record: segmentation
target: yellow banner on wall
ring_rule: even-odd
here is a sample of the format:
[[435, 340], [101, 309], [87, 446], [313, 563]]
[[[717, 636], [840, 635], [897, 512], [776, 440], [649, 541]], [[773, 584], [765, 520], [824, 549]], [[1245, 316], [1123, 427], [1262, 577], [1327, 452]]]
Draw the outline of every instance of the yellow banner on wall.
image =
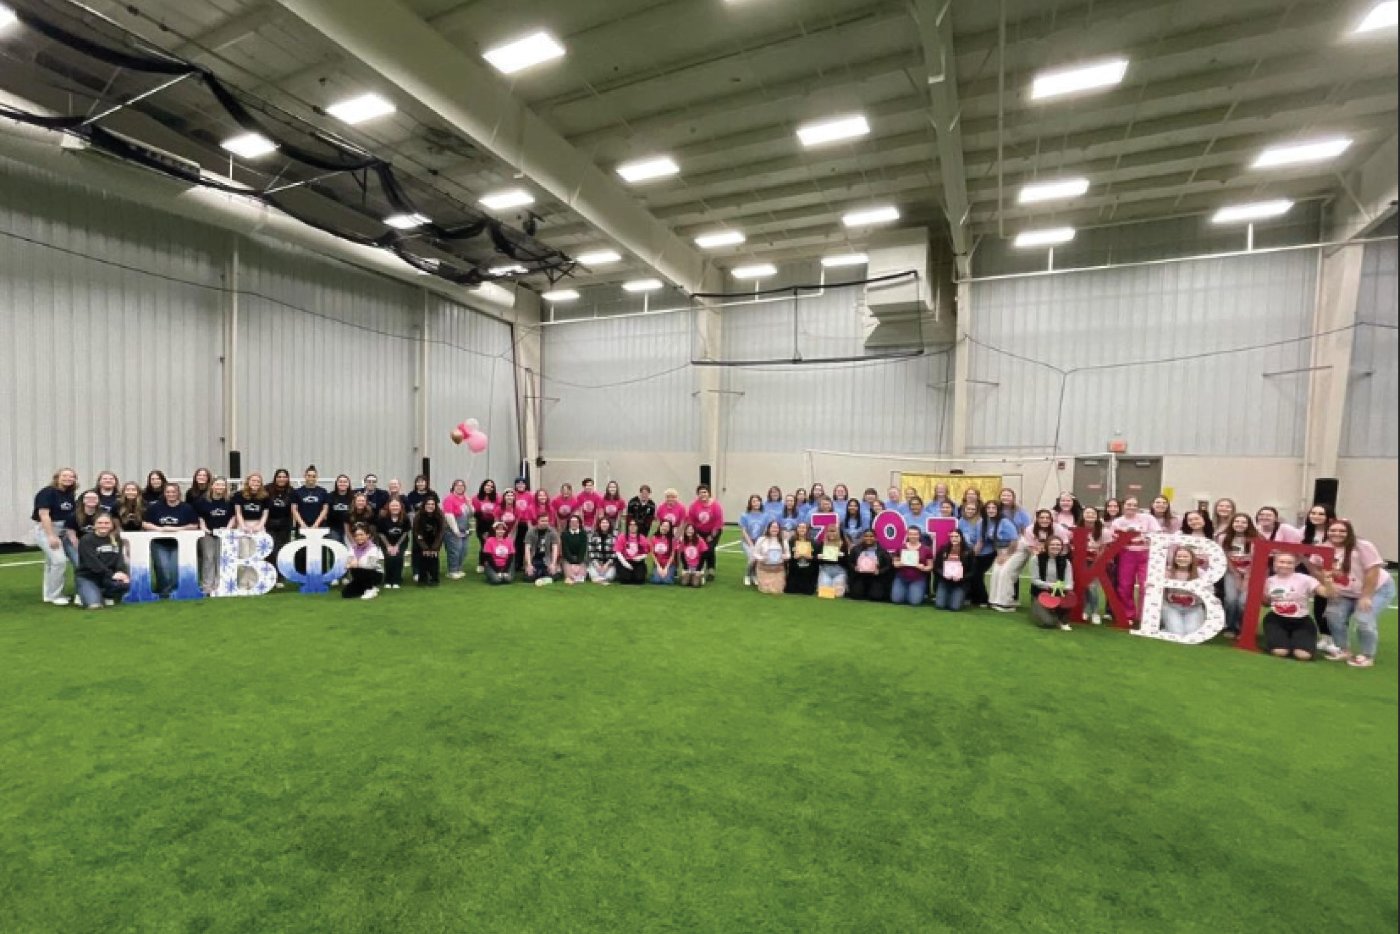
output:
[[1003, 478], [999, 475], [929, 474], [901, 473], [901, 489], [914, 488], [925, 503], [932, 503], [936, 487], [941, 484], [947, 487], [949, 497], [956, 503], [961, 503], [965, 492], [970, 487], [978, 490], [984, 502], [997, 499], [1003, 486]]

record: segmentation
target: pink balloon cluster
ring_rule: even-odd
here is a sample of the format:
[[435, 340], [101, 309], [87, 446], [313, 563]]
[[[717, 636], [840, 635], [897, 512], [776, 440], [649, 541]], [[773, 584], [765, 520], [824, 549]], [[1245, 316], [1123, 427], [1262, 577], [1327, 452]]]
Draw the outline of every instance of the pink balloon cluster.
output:
[[471, 418], [460, 423], [451, 430], [450, 436], [454, 444], [461, 444], [465, 442], [474, 455], [482, 453], [487, 449], [489, 441], [487, 435], [479, 430], [479, 423], [477, 419]]

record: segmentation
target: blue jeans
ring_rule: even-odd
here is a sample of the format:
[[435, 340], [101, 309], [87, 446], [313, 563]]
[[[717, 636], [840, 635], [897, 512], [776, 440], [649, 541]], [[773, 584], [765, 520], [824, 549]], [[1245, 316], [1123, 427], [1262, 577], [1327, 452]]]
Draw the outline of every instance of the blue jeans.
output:
[[927, 594], [927, 580], [923, 577], [913, 580], [907, 580], [897, 575], [893, 582], [891, 594], [891, 601], [896, 604], [906, 603], [912, 606], [918, 606], [922, 604]]
[[98, 580], [78, 575], [75, 580], [78, 599], [82, 606], [89, 607], [102, 606], [104, 599], [120, 600], [129, 588], [129, 585], [118, 583], [114, 581], [104, 588]]
[[939, 580], [936, 587], [935, 596], [935, 607], [941, 610], [958, 611], [962, 608], [965, 597], [965, 587], [960, 584], [955, 584], [943, 580]]
[[447, 570], [449, 574], [460, 573], [466, 558], [471, 532], [464, 530], [462, 536], [454, 535], [449, 528], [444, 538], [444, 542], [447, 558]]
[[161, 596], [168, 596], [174, 592], [178, 585], [179, 564], [177, 543], [172, 540], [156, 540], [151, 542], [151, 558], [155, 574], [156, 592]]
[[1226, 629], [1234, 633], [1239, 633], [1242, 629], [1247, 592], [1247, 582], [1227, 570], [1224, 580], [1224, 597], [1223, 604], [1225, 613]]
[[659, 567], [654, 567], [649, 577], [649, 582], [653, 584], [666, 585], [670, 585], [675, 583], [676, 573], [676, 565], [674, 561], [665, 569], [664, 574]]
[[1388, 571], [1382, 568], [1382, 578], [1373, 595], [1371, 610], [1365, 613], [1359, 609], [1359, 598], [1338, 596], [1328, 598], [1325, 619], [1337, 649], [1346, 651], [1348, 647], [1349, 624], [1355, 621], [1357, 633], [1356, 654], [1374, 657], [1378, 643], [1377, 617], [1389, 606], [1395, 596], [1395, 584]]

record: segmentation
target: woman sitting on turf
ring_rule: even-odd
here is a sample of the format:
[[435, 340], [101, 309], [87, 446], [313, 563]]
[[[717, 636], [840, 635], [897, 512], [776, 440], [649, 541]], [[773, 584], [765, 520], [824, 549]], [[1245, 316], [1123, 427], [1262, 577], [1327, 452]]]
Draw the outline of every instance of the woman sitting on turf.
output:
[[786, 580], [786, 563], [790, 554], [788, 543], [785, 537], [781, 519], [769, 520], [762, 536], [755, 541], [754, 550], [756, 560], [755, 579], [757, 588], [761, 593], [779, 594], [784, 591]]
[[798, 526], [793, 539], [789, 544], [790, 555], [786, 570], [785, 593], [810, 596], [816, 593], [818, 574], [818, 564], [810, 528], [805, 522]]
[[1060, 596], [1073, 590], [1073, 576], [1067, 548], [1063, 540], [1057, 537], [1051, 537], [1045, 540], [1043, 551], [1032, 560], [1032, 570], [1030, 614], [1037, 626], [1048, 629], [1058, 628], [1067, 632], [1072, 628], [1068, 620], [1068, 609], [1062, 606], [1052, 609], [1043, 605], [1038, 598], [1043, 594]]
[[939, 610], [958, 611], [963, 607], [968, 576], [974, 567], [974, 556], [960, 531], [954, 528], [949, 534], [948, 540], [934, 558], [935, 606]]
[[1332, 596], [1331, 572], [1323, 572], [1322, 581], [1297, 571], [1297, 557], [1291, 554], [1276, 554], [1274, 558], [1274, 573], [1265, 580], [1264, 593], [1269, 602], [1269, 610], [1264, 619], [1265, 640], [1269, 653], [1276, 657], [1310, 661], [1317, 653], [1317, 628], [1311, 616], [1311, 603], [1314, 593], [1319, 591], [1325, 596]]
[[568, 585], [584, 583], [587, 579], [589, 535], [583, 526], [582, 518], [578, 515], [571, 515], [561, 537], [561, 560], [564, 581]]
[[890, 557], [878, 543], [872, 528], [863, 532], [860, 543], [850, 553], [848, 562], [849, 578], [847, 595], [850, 599], [883, 602], [888, 600], [893, 567]]
[[[616, 538], [614, 559], [618, 570], [617, 579], [620, 584], [629, 585], [643, 585], [647, 579], [647, 557], [649, 550], [649, 540], [640, 533], [639, 523], [634, 519], [627, 519], [625, 533]], [[605, 515], [600, 521], [610, 521]]]
[[513, 577], [515, 550], [514, 539], [505, 522], [498, 520], [493, 526], [492, 533], [484, 543], [484, 576], [489, 585], [511, 584]]
[[342, 590], [342, 598], [373, 599], [378, 596], [379, 586], [383, 579], [381, 568], [383, 561], [383, 553], [373, 540], [369, 528], [365, 525], [356, 525], [351, 533], [350, 554], [347, 563], [347, 575], [350, 581]]
[[907, 529], [903, 548], [893, 561], [895, 572], [891, 595], [894, 603], [920, 606], [926, 597], [928, 576], [932, 568], [933, 555], [930, 546], [924, 543], [920, 528], [912, 527]]
[[75, 575], [75, 582], [78, 599], [81, 605], [88, 609], [100, 609], [105, 605], [110, 605], [129, 590], [130, 582], [122, 541], [112, 517], [107, 512], [101, 512], [94, 518], [92, 529], [79, 540], [77, 551], [78, 559]]
[[592, 582], [602, 585], [608, 585], [616, 579], [618, 569], [615, 560], [615, 535], [611, 523], [605, 518], [597, 521], [596, 527], [589, 540], [589, 555], [588, 576]]
[[847, 591], [848, 577], [846, 566], [848, 547], [840, 529], [835, 525], [826, 527], [817, 553], [818, 567], [818, 583], [819, 593], [833, 597], [843, 597]]
[[693, 524], [686, 523], [677, 545], [679, 568], [679, 577], [681, 586], [702, 587], [705, 582], [704, 556], [708, 548], [704, 539], [699, 536]]
[[654, 563], [654, 567], [649, 579], [650, 583], [664, 585], [674, 584], [676, 580], [676, 545], [674, 537], [674, 528], [670, 520], [663, 520], [658, 526], [655, 535], [651, 537], [649, 547]]

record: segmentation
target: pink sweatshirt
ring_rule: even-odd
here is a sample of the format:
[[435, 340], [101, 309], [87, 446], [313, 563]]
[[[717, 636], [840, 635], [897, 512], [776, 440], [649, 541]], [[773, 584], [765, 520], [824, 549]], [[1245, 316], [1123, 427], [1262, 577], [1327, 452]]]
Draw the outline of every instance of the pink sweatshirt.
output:
[[711, 535], [723, 527], [723, 511], [718, 501], [713, 499], [708, 502], [702, 502], [697, 499], [689, 508], [687, 515], [688, 521], [694, 525], [698, 533], [705, 536]]

